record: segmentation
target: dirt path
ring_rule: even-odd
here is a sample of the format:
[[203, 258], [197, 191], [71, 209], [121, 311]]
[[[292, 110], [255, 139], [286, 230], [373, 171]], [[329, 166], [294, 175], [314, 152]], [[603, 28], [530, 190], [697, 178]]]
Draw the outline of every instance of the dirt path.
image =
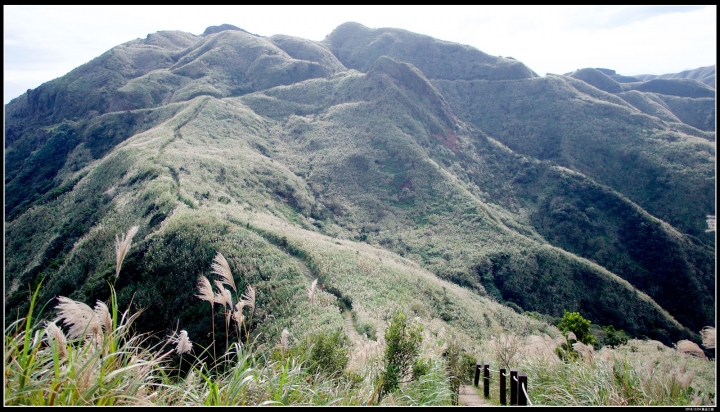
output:
[[345, 321], [348, 336], [353, 346], [361, 342], [361, 337], [356, 330], [353, 324], [352, 317], [351, 313], [349, 311], [345, 311], [343, 314]]
[[480, 396], [477, 390], [474, 386], [470, 385], [461, 385], [459, 395], [459, 404], [463, 406], [493, 406]]

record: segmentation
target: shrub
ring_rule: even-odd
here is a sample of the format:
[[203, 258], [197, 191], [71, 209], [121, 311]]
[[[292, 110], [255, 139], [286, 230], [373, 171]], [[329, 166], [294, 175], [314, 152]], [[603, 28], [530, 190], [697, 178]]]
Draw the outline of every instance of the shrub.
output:
[[386, 343], [385, 358], [385, 371], [382, 380], [382, 393], [387, 393], [397, 389], [402, 378], [409, 374], [420, 352], [420, 345], [422, 341], [422, 326], [415, 324], [408, 324], [406, 317], [401, 311], [397, 311], [390, 320], [390, 323], [384, 335]]
[[309, 369], [312, 373], [319, 374], [323, 374], [334, 377], [340, 376], [343, 372], [349, 361], [348, 348], [347, 349], [348, 340], [346, 335], [340, 329], [333, 332], [321, 332], [312, 336], [310, 340], [311, 344], [309, 362]]
[[614, 348], [618, 346], [626, 344], [628, 341], [629, 337], [624, 330], [617, 330], [611, 325], [603, 326], [602, 329], [606, 334], [603, 344], [608, 345]]
[[570, 332], [574, 333], [578, 341], [588, 345], [593, 345], [595, 342], [595, 337], [590, 332], [590, 321], [582, 317], [579, 312], [571, 312], [565, 311], [564, 315], [561, 322], [557, 326], [562, 332], [566, 333]]

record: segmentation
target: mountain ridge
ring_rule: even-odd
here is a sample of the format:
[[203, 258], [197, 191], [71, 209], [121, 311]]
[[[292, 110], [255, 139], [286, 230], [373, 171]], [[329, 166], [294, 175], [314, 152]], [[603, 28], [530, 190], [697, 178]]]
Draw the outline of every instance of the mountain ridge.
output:
[[[582, 69], [573, 75], [540, 77], [516, 60], [489, 56], [479, 50], [396, 29], [373, 29], [347, 22], [319, 42], [282, 35], [259, 37], [236, 27], [212, 26], [202, 36], [166, 31], [120, 45], [63, 77], [43, 85], [6, 105], [6, 314], [23, 307], [26, 292], [19, 286], [47, 277], [43, 298], [63, 294], [89, 301], [102, 296], [103, 281], [111, 275], [112, 256], [101, 247], [131, 224], [139, 224], [138, 249], [127, 256], [127, 275], [117, 286], [122, 301], [129, 301], [136, 291], [139, 303], [163, 302], [152, 309], [145, 326], [157, 327], [177, 316], [201, 335], [205, 326], [191, 302], [194, 277], [206, 271], [217, 247], [227, 256], [245, 256], [241, 244], [268, 251], [280, 243], [305, 260], [339, 300], [351, 301], [361, 321], [378, 328], [392, 301], [400, 299], [409, 308], [413, 299], [373, 278], [393, 282], [373, 267], [347, 257], [364, 250], [409, 261], [395, 274], [410, 283], [417, 264], [423, 276], [458, 285], [481, 301], [505, 303], [552, 318], [562, 316], [563, 310], [580, 310], [587, 318], [668, 343], [683, 338], [698, 340], [700, 327], [714, 323], [714, 237], [704, 231], [705, 215], [714, 213], [714, 98], [699, 92], [669, 97], [663, 93], [710, 89], [692, 80], [664, 79], [669, 86], [658, 88], [618, 82], [598, 69]], [[243, 273], [286, 294], [297, 293], [303, 278], [282, 250], [237, 261]], [[415, 312], [458, 326], [480, 328], [463, 304], [438, 298], [437, 307]], [[373, 307], [369, 285], [387, 298], [384, 311]], [[282, 322], [294, 317], [286, 310], [274, 306], [265, 314]], [[343, 246], [333, 252], [312, 250], [308, 244], [329, 245]], [[678, 292], [694, 297], [694, 308], [676, 299]], [[331, 273], [338, 260], [354, 269], [337, 269], [347, 278]], [[271, 337], [283, 328], [261, 325]], [[265, 303], [289, 298], [268, 294]], [[182, 260], [162, 248], [171, 244]]]

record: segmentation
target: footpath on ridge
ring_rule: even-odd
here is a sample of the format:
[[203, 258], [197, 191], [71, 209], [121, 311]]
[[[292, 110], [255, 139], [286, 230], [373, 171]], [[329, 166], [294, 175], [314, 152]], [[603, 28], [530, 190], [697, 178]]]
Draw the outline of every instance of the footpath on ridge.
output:
[[464, 384], [460, 386], [458, 404], [464, 406], [493, 406], [484, 399], [479, 395], [475, 387], [471, 385], [464, 385]]

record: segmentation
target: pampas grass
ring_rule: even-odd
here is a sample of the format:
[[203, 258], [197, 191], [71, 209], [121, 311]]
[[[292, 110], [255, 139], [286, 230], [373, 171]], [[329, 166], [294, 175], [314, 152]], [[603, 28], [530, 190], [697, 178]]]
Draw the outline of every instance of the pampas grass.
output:
[[280, 341], [280, 345], [281, 353], [284, 360], [285, 357], [285, 353], [288, 347], [288, 340], [290, 333], [285, 327], [281, 333]]
[[220, 252], [218, 252], [214, 259], [214, 263], [211, 265], [213, 272], [218, 275], [222, 283], [229, 286], [237, 293], [237, 290], [235, 284], [228, 262]]
[[701, 348], [695, 343], [691, 341], [687, 340], [682, 340], [677, 342], [676, 346], [677, 350], [683, 353], [703, 359], [707, 359], [707, 358]]
[[256, 294], [254, 289], [252, 286], [248, 285], [246, 289], [246, 292], [241, 296], [244, 302], [246, 307], [253, 309], [255, 308], [255, 302]]
[[198, 280], [197, 286], [199, 294], [195, 296], [201, 299], [201, 300], [209, 302], [211, 306], [211, 320], [213, 340], [212, 342], [213, 350], [213, 356], [216, 360], [215, 342], [214, 321], [214, 305], [217, 301], [216, 296], [212, 289], [212, 286], [209, 280], [203, 275], [201, 275]]
[[179, 334], [173, 336], [169, 339], [169, 343], [175, 344], [175, 352], [181, 355], [190, 352], [192, 349], [192, 344], [189, 339], [188, 334], [185, 330], [181, 330]]
[[116, 252], [116, 268], [115, 281], [119, 276], [121, 266], [124, 259], [131, 246], [132, 239], [139, 229], [139, 226], [132, 226], [128, 231], [125, 235], [124, 233], [119, 239], [116, 234], [115, 248]]
[[[104, 305], [96, 305], [97, 311], [82, 303], [61, 296], [55, 308], [69, 330], [67, 335], [52, 321], [44, 321], [44, 329], [40, 323], [13, 335], [6, 330], [5, 351], [5, 405], [81, 405], [90, 406], [142, 404], [150, 388], [157, 388], [160, 383], [158, 373], [162, 374], [162, 362], [169, 352], [163, 352], [163, 348], [150, 345], [146, 336], [132, 333], [131, 326], [141, 312], [131, 314], [124, 312], [117, 327], [105, 329], [106, 323], [96, 312], [102, 313], [108, 308]], [[30, 312], [25, 321], [32, 320]]]
[[308, 289], [308, 294], [310, 302], [310, 305], [313, 305], [315, 301], [316, 289], [316, 288], [318, 280], [317, 277], [311, 284], [311, 285]]
[[715, 349], [715, 342], [716, 334], [715, 327], [706, 326], [702, 329], [700, 333], [702, 337], [702, 342], [703, 346], [707, 349]]
[[252, 320], [254, 313], [255, 309], [255, 305], [256, 293], [254, 289], [251, 285], [248, 285], [245, 293], [241, 296], [244, 306], [244, 307], [248, 307], [251, 309], [250, 316], [248, 321], [245, 325], [246, 335], [246, 343], [249, 339], [249, 325], [252, 324]]
[[92, 335], [96, 336], [100, 334], [102, 328], [99, 315], [94, 310], [84, 303], [75, 301], [66, 297], [60, 296], [56, 299], [60, 302], [56, 307], [57, 311], [57, 320], [61, 320], [64, 325], [69, 326], [68, 337], [71, 339]]
[[48, 341], [51, 347], [56, 348], [59, 352], [60, 355], [64, 358], [68, 357], [67, 340], [65, 335], [59, 327], [52, 321], [46, 321], [46, 327], [45, 332], [48, 338]]
[[216, 296], [216, 303], [222, 304], [224, 312], [225, 323], [226, 333], [226, 352], [229, 346], [228, 339], [228, 330], [232, 312], [233, 308], [232, 296], [230, 291], [224, 287], [223, 283], [217, 280], [215, 280], [216, 285], [220, 292]]

